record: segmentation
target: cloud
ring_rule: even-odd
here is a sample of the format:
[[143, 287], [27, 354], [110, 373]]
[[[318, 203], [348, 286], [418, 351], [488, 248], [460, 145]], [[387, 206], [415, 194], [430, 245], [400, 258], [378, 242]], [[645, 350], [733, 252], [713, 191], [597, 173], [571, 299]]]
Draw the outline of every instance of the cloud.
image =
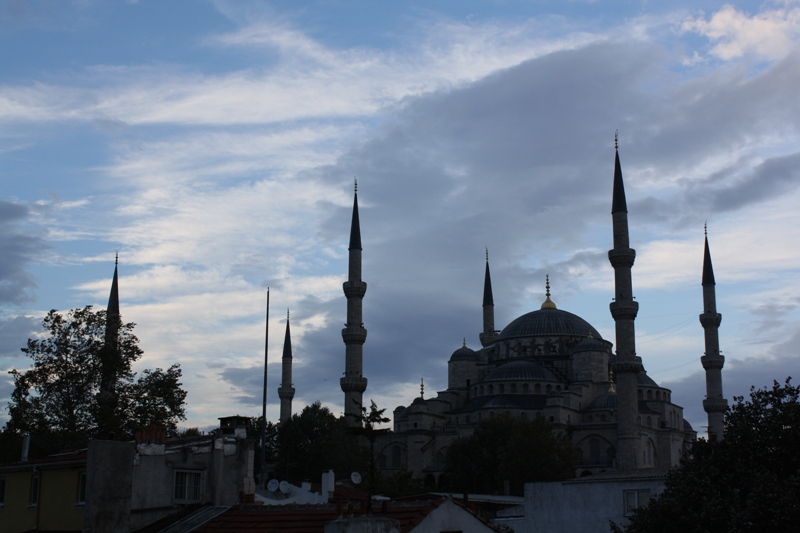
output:
[[32, 218], [32, 213], [29, 207], [23, 204], [0, 200], [0, 248], [4, 251], [0, 261], [0, 304], [10, 304], [19, 305], [35, 300], [36, 279], [27, 269], [38, 259], [47, 246], [42, 237], [23, 225]]
[[711, 55], [726, 61], [748, 55], [771, 60], [783, 57], [796, 46], [797, 38], [800, 34], [800, 8], [794, 6], [789, 2], [785, 2], [783, 8], [765, 9], [754, 15], [750, 15], [729, 4], [725, 5], [707, 20], [703, 17], [689, 17], [682, 23], [682, 31], [693, 32], [708, 38], [714, 44], [709, 51]]

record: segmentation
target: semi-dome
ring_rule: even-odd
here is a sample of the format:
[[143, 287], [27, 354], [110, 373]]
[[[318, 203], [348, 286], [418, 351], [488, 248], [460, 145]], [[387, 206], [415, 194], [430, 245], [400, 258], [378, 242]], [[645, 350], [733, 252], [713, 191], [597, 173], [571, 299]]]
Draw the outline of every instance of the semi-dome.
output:
[[463, 346], [453, 352], [450, 358], [450, 361], [473, 361], [478, 359], [478, 353], [471, 349], [466, 346], [465, 341]]
[[586, 352], [603, 352], [607, 351], [607, 344], [605, 341], [597, 339], [593, 337], [587, 337], [581, 340], [575, 348], [574, 347], [573, 353]]
[[637, 385], [641, 386], [654, 387], [659, 387], [657, 383], [651, 378], [647, 375], [645, 371], [642, 371], [637, 374]]
[[594, 411], [605, 411], [610, 410], [612, 411], [617, 409], [617, 403], [618, 397], [616, 393], [608, 392], [597, 397], [590, 403], [586, 409], [587, 412]]
[[602, 337], [596, 329], [583, 319], [567, 311], [546, 307], [523, 315], [515, 319], [503, 329], [497, 338], [499, 340], [521, 337], [556, 336], [573, 336], [586, 337], [590, 335], [596, 340], [602, 340]]
[[517, 360], [500, 365], [483, 378], [482, 382], [497, 381], [559, 381], [559, 379], [550, 371], [539, 364], [531, 361]]

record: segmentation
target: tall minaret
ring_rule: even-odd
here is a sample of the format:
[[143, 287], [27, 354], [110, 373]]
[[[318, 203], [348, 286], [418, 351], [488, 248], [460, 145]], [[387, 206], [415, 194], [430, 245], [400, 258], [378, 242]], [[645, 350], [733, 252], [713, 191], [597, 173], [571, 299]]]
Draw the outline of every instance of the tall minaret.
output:
[[706, 228], [704, 258], [702, 279], [704, 311], [699, 317], [705, 336], [705, 355], [700, 358], [706, 373], [706, 398], [703, 402], [703, 406], [708, 415], [708, 432], [709, 440], [721, 440], [723, 436], [723, 424], [724, 414], [727, 410], [728, 404], [722, 393], [721, 369], [723, 368], [725, 357], [720, 353], [718, 331], [721, 321], [721, 315], [716, 311], [715, 281]]
[[494, 322], [494, 309], [492, 288], [488, 256], [488, 247], [486, 250], [486, 259], [483, 302], [483, 331], [479, 336], [482, 346], [487, 346], [496, 337]]
[[347, 299], [347, 322], [342, 332], [343, 340], [346, 346], [346, 361], [344, 377], [340, 378], [340, 384], [345, 396], [344, 412], [349, 424], [358, 426], [362, 411], [362, 396], [367, 386], [367, 379], [362, 376], [363, 345], [366, 339], [367, 331], [363, 326], [362, 315], [362, 301], [368, 285], [361, 280], [362, 252], [358, 211], [357, 186], [357, 181], [355, 185], [354, 201], [349, 248], [349, 265], [348, 280], [343, 285], [344, 293]]
[[610, 262], [615, 272], [615, 299], [610, 305], [611, 315], [615, 321], [616, 339], [616, 355], [612, 360], [612, 367], [616, 381], [616, 386], [618, 397], [618, 429], [616, 462], [619, 469], [638, 469], [639, 459], [637, 376], [643, 369], [640, 358], [636, 356], [634, 322], [638, 312], [638, 302], [633, 301], [631, 271], [635, 258], [635, 250], [629, 247], [629, 237], [626, 200], [618, 150], [618, 142], [615, 134], [615, 167], [612, 204], [613, 238], [614, 247], [608, 254]]
[[278, 390], [278, 394], [281, 400], [280, 413], [280, 422], [283, 423], [292, 417], [292, 400], [295, 393], [295, 389], [292, 385], [292, 351], [290, 331], [290, 325], [289, 312], [287, 309], [287, 320], [282, 361], [282, 382]]
[[118, 286], [118, 254], [115, 258], [115, 267], [109, 300], [107, 306], [104, 345], [100, 353], [101, 373], [100, 390], [98, 394], [98, 432], [101, 439], [115, 439], [118, 428], [116, 413], [118, 398], [116, 390], [116, 384], [121, 360], [119, 352], [118, 340], [120, 325], [120, 312]]

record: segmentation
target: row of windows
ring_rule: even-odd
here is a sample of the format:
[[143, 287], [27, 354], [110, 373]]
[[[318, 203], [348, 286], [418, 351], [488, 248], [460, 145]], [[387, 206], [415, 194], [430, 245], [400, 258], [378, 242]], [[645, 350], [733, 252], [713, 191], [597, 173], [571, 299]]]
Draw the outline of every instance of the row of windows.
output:
[[[520, 387], [515, 383], [511, 383], [508, 388], [508, 392], [515, 395], [519, 391], [524, 394], [529, 394], [532, 390], [534, 394], [550, 393], [554, 388], [550, 383], [543, 387], [540, 383], [535, 383], [532, 389], [528, 383], [523, 383]], [[497, 385], [497, 389], [492, 383], [487, 386], [482, 385], [473, 387], [473, 396], [481, 396], [485, 394], [494, 395], [496, 390], [498, 394], [504, 394], [506, 391], [506, 385], [501, 383]], [[561, 385], [556, 385], [555, 388], [556, 391], [561, 391], [562, 389]]]
[[[661, 393], [663, 392], [656, 390], [655, 393], [652, 389], [648, 389], [646, 393], [646, 399], [648, 400], [665, 401], [670, 401], [668, 392]], [[645, 394], [642, 389], [638, 389], [638, 399], [641, 400], [645, 399]]]

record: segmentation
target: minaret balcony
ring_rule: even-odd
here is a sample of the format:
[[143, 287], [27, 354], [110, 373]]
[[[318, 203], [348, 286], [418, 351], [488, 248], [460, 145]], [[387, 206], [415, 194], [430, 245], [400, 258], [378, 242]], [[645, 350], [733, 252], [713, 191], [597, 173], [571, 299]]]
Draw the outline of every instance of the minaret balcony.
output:
[[613, 268], [623, 267], [627, 268], [631, 268], [634, 263], [636, 254], [635, 250], [631, 248], [625, 249], [615, 249], [609, 250], [608, 255], [609, 260]]
[[278, 388], [278, 394], [279, 398], [284, 399], [292, 399], [295, 394], [295, 387], [286, 387], [282, 386]]
[[628, 359], [628, 360], [618, 358], [610, 364], [615, 375], [626, 374], [637, 374], [644, 370], [640, 357], [634, 356], [632, 360]]
[[354, 297], [363, 298], [367, 289], [367, 285], [366, 282], [360, 281], [347, 281], [343, 283], [343, 290], [345, 295], [347, 299]]
[[614, 321], [622, 319], [634, 320], [638, 313], [639, 304], [635, 301], [621, 301], [617, 300], [610, 303], [609, 308]]
[[367, 386], [367, 379], [363, 377], [357, 376], [348, 376], [340, 378], [340, 385], [343, 392], [357, 392], [362, 393], [366, 390]]
[[728, 409], [728, 403], [726, 399], [722, 398], [708, 398], [703, 400], [703, 406], [704, 410], [708, 413], [725, 413]]
[[713, 355], [705, 355], [701, 357], [701, 361], [702, 365], [705, 370], [718, 370], [723, 368], [725, 360], [724, 356], [720, 354], [715, 354]]
[[721, 322], [721, 314], [716, 313], [707, 312], [699, 315], [700, 322], [703, 328], [712, 327], [719, 327]]
[[367, 336], [367, 331], [365, 328], [356, 326], [346, 326], [342, 331], [342, 337], [345, 344], [364, 344]]

